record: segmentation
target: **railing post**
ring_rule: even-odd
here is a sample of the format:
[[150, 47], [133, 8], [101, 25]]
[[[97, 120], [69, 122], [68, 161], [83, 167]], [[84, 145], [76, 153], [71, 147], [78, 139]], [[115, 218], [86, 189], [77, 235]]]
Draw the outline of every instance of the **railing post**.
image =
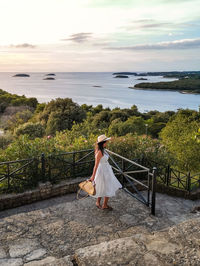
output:
[[41, 163], [42, 177], [43, 181], [45, 181], [45, 155], [43, 152], [41, 155]]
[[155, 215], [155, 211], [156, 199], [156, 180], [157, 168], [155, 167], [153, 167], [153, 171], [152, 182], [152, 195], [151, 210], [151, 214], [154, 215]]
[[[124, 173], [125, 167], [124, 158], [123, 160], [122, 158], [122, 170]], [[124, 175], [122, 175], [122, 185], [124, 189], [125, 180]]]
[[190, 194], [191, 188], [191, 177], [190, 172], [188, 172], [187, 181], [187, 190]]
[[199, 176], [198, 182], [199, 184], [199, 189], [200, 187], [200, 174]]
[[73, 159], [72, 172], [73, 178], [75, 178], [75, 153], [73, 153]]
[[148, 170], [148, 185], [147, 198], [147, 206], [149, 206], [150, 200], [150, 175]]
[[167, 176], [166, 185], [169, 186], [170, 176], [170, 166], [168, 164], [167, 169]]
[[7, 165], [7, 170], [8, 184], [8, 191], [10, 188], [10, 173], [9, 162]]

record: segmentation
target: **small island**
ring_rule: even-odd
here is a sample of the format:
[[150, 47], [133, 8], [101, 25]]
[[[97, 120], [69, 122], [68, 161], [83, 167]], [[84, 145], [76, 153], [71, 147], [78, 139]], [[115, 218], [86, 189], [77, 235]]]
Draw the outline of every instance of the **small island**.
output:
[[138, 74], [135, 72], [116, 72], [111, 75], [132, 75], [136, 76]]
[[113, 78], [130, 78], [126, 75], [117, 75]]
[[42, 80], [55, 80], [55, 78], [51, 77], [47, 77]]
[[146, 83], [142, 83], [136, 84], [134, 87], [128, 87], [132, 89], [151, 90], [160, 90], [177, 91], [184, 94], [189, 93], [196, 94], [200, 94], [200, 75], [194, 75], [196, 76], [190, 75], [186, 77], [188, 78], [182, 78], [178, 80], [168, 82]]
[[94, 87], [101, 88], [103, 86], [97, 85], [92, 86]]
[[12, 77], [30, 77], [30, 75], [26, 74], [22, 74], [24, 73], [20, 74], [17, 74]]
[[50, 73], [46, 74], [46, 76], [55, 76], [57, 75], [53, 73]]
[[136, 80], [149, 80], [146, 78], [139, 78]]

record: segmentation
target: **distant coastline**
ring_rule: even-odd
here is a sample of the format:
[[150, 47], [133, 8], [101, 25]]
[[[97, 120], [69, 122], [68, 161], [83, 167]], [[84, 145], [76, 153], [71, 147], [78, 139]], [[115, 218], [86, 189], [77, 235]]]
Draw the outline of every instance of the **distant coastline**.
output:
[[181, 93], [194, 94], [200, 94], [200, 79], [194, 79], [190, 78], [188, 79], [183, 79], [175, 81], [166, 82], [148, 83], [141, 83], [137, 84], [132, 87], [128, 87], [134, 89], [153, 90], [160, 90], [177, 91]]
[[195, 71], [197, 72], [183, 72], [177, 73], [171, 74], [173, 73], [166, 74], [162, 77], [167, 78], [178, 78], [178, 80], [165, 82], [158, 82], [154, 83], [150, 82], [145, 82], [133, 85], [128, 87], [132, 89], [149, 90], [162, 90], [173, 91], [177, 91], [184, 94], [200, 94], [200, 71]]
[[[171, 91], [178, 92], [182, 94], [197, 94], [199, 95], [200, 93], [200, 89], [199, 91], [187, 90], [170, 89], [168, 89], [155, 88], [157, 86], [154, 86], [154, 88], [146, 88], [141, 87], [134, 85], [136, 86], [131, 87], [131, 86], [127, 88], [138, 90], [154, 91]], [[139, 85], [138, 83], [137, 85]]]
[[[1, 88], [13, 94], [24, 95], [27, 97], [36, 97], [39, 103], [48, 102], [59, 97], [62, 98], [69, 97], [79, 104], [85, 104], [96, 106], [101, 103], [104, 107], [114, 108], [118, 107], [123, 108], [131, 107], [133, 104], [137, 104], [139, 110], [143, 112], [145, 110], [157, 110], [161, 111], [176, 110], [179, 108], [188, 108], [198, 110], [200, 99], [200, 94], [196, 95], [192, 94], [186, 94], [172, 91], [154, 90], [150, 91], [144, 90], [135, 90], [127, 88], [142, 82], [150, 82], [152, 83], [173, 81], [178, 79], [170, 77], [169, 79], [159, 76], [151, 76], [145, 77], [149, 79], [146, 81], [137, 80], [141, 77], [133, 76], [133, 75], [128, 78], [114, 78], [111, 72], [96, 72], [84, 73], [51, 72], [28, 72], [31, 78], [13, 78], [14, 72], [0, 73]], [[45, 81], [42, 79], [49, 73], [55, 73], [56, 77], [55, 80]], [[94, 86], [102, 86], [100, 87], [92, 87]]]
[[139, 77], [144, 76], [163, 76], [165, 78], [183, 78], [187, 76], [193, 77], [191, 76], [196, 76], [200, 75], [200, 71], [171, 71], [165, 72], [161, 71], [163, 72], [116, 72], [112, 74], [115, 75], [131, 75]]

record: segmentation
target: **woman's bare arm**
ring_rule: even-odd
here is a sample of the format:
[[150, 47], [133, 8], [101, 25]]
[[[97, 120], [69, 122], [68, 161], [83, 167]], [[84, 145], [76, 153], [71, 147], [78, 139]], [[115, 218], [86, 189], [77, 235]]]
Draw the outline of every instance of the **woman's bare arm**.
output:
[[102, 157], [103, 156], [101, 151], [100, 150], [96, 153], [95, 158], [95, 165], [93, 171], [92, 178], [91, 176], [90, 180], [93, 181], [95, 177], [96, 171], [98, 167], [100, 160]]

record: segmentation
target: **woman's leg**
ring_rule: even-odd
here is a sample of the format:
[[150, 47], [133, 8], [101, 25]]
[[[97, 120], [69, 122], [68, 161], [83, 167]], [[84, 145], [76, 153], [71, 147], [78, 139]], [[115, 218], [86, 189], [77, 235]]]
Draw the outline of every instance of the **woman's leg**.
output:
[[108, 204], [109, 197], [104, 197], [104, 201], [102, 207], [103, 208], [108, 208], [107, 202]]
[[100, 201], [101, 203], [101, 197], [98, 197], [96, 203], [96, 205], [101, 207]]

